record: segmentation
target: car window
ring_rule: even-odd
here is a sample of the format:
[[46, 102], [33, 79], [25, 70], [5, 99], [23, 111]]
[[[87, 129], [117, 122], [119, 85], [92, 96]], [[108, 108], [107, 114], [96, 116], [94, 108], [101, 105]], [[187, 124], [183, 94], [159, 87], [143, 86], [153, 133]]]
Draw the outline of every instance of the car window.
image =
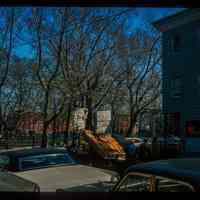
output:
[[152, 181], [151, 177], [149, 176], [142, 175], [138, 174], [130, 174], [124, 178], [119, 186], [117, 191], [122, 192], [150, 192], [152, 189], [151, 185]]
[[159, 192], [194, 192], [194, 189], [190, 184], [176, 180], [174, 180], [162, 177], [156, 177], [156, 191]]
[[75, 164], [75, 163], [71, 157], [66, 153], [57, 153], [53, 154], [44, 154], [31, 156], [27, 156], [20, 158], [19, 159], [20, 170], [26, 170], [30, 169], [39, 168], [50, 166], [68, 164]]

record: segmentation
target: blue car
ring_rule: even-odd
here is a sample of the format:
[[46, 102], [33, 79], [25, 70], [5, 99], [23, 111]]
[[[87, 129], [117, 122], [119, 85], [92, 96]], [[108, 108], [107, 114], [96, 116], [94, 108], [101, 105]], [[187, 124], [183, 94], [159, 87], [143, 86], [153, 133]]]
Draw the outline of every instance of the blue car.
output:
[[131, 141], [130, 138], [126, 138], [121, 134], [117, 133], [113, 133], [112, 136], [121, 144], [125, 151], [128, 159], [131, 160], [141, 160], [145, 161], [150, 159], [151, 158], [151, 154], [150, 149], [146, 146], [145, 142], [142, 142], [142, 143], [138, 145], [134, 144], [135, 143]]
[[130, 166], [124, 173], [124, 174], [119, 181], [114, 187], [112, 191], [115, 192], [200, 192], [200, 158], [185, 158], [183, 159], [176, 159], [162, 160], [144, 163], [139, 164]]

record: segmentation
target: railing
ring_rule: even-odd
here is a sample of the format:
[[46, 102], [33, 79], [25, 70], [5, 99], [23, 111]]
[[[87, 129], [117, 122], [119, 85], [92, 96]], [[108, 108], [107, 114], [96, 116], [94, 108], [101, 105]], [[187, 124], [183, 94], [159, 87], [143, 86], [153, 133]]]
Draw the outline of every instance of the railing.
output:
[[8, 138], [1, 138], [0, 141], [0, 149], [4, 149], [11, 148], [19, 147], [34, 146], [39, 146], [41, 143], [41, 136], [38, 137], [38, 136], [34, 138], [30, 136], [23, 137], [19, 136], [21, 137], [13, 137], [6, 139]]
[[[7, 138], [0, 138], [0, 149], [5, 149], [19, 147], [25, 147], [36, 146], [40, 146], [41, 144], [42, 138], [42, 134], [35, 134], [35, 137], [28, 135], [21, 135]], [[64, 144], [64, 138], [63, 136], [58, 134], [56, 138], [55, 139], [55, 146], [63, 146]], [[48, 135], [48, 146], [52, 146], [52, 139], [53, 141], [52, 135]], [[70, 138], [68, 138], [69, 143], [70, 143], [72, 139]]]

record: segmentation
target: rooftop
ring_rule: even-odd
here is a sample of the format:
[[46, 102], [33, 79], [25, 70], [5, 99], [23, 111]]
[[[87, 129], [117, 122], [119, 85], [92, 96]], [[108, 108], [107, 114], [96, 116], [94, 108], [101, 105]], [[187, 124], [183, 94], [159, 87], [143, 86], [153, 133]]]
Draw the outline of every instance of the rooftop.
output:
[[162, 32], [164, 32], [182, 25], [198, 20], [200, 20], [200, 8], [192, 8], [188, 9], [185, 9], [174, 14], [158, 20], [152, 23], [155, 28]]

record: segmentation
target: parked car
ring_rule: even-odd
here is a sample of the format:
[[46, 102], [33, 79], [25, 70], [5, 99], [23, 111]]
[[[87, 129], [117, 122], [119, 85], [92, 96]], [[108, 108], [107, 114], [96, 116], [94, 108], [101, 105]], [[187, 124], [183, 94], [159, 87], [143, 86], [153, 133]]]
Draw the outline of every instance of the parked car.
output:
[[140, 138], [129, 138], [125, 137], [121, 134], [117, 133], [113, 133], [112, 135], [123, 147], [129, 160], [145, 160], [150, 157], [150, 150], [147, 146], [144, 140]]
[[135, 145], [131, 142], [127, 140], [126, 139], [122, 134], [116, 133], [112, 133], [113, 138], [115, 138], [118, 142], [124, 149], [124, 152], [125, 150], [127, 156], [129, 157], [133, 157], [136, 156], [136, 149], [137, 149]]
[[137, 146], [141, 146], [140, 145], [145, 143], [144, 139], [140, 138], [133, 137], [133, 138], [130, 137], [125, 139], [131, 142]]
[[114, 187], [112, 191], [115, 192], [195, 192], [200, 191], [200, 159], [190, 158], [183, 159], [175, 159], [155, 161], [131, 166], [127, 169], [122, 177], [119, 181]]
[[4, 169], [19, 177], [27, 180], [32, 182], [36, 184], [40, 187], [40, 191], [47, 192], [54, 192], [58, 189], [63, 189], [71, 191], [71, 188], [78, 186], [77, 190], [92, 191], [101, 191], [105, 189], [105, 185], [108, 190], [108, 185], [112, 186], [116, 180], [115, 178], [118, 176], [116, 172], [97, 168], [80, 164], [72, 158], [66, 150], [62, 149], [56, 149], [52, 148], [46, 149], [36, 148], [34, 149], [29, 149], [19, 150], [7, 151], [0, 153], [0, 160], [6, 159], [8, 160], [7, 164]]
[[151, 149], [147, 142], [147, 139], [143, 138], [134, 137], [132, 138], [126, 138], [127, 141], [135, 145], [136, 149], [137, 158], [142, 161], [145, 161], [150, 159], [151, 157]]

